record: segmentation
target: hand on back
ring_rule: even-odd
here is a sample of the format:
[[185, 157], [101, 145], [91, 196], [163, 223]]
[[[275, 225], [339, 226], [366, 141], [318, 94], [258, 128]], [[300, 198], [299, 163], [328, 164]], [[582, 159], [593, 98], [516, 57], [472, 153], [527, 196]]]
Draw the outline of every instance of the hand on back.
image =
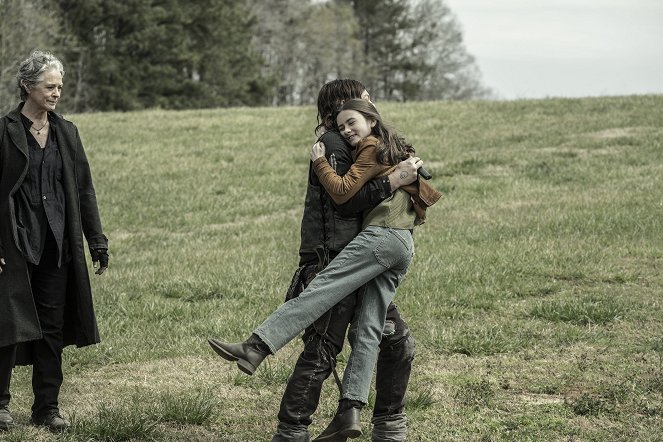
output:
[[311, 150], [311, 161], [314, 161], [321, 157], [325, 157], [325, 146], [323, 142], [319, 141], [313, 145], [313, 146]]
[[389, 175], [390, 180], [393, 189], [412, 183], [417, 179], [417, 169], [423, 165], [423, 161], [418, 157], [411, 157], [402, 161], [396, 165], [396, 169]]

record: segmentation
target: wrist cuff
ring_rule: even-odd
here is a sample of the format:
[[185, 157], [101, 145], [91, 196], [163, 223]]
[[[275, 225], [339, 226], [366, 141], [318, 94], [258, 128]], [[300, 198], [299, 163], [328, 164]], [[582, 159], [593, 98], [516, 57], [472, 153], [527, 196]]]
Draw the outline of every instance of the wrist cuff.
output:
[[390, 181], [388, 176], [383, 176], [379, 181], [382, 197], [385, 198], [392, 195]]

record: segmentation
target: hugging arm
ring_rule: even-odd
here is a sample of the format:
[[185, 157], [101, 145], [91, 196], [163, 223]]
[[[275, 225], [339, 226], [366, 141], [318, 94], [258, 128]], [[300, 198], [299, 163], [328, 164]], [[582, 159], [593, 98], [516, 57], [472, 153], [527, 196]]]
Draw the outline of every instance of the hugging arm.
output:
[[352, 217], [362, 212], [373, 208], [392, 195], [395, 190], [401, 187], [413, 183], [417, 178], [417, 170], [422, 162], [418, 157], [414, 157], [401, 161], [389, 175], [377, 177], [365, 184], [350, 200], [343, 204], [339, 205], [335, 205], [339, 213], [345, 217]]
[[[371, 179], [358, 189], [356, 193], [343, 204], [334, 203], [340, 215], [346, 217], [355, 217], [362, 212], [373, 208], [392, 195], [395, 190], [416, 180], [416, 170], [422, 163], [419, 158], [415, 157], [403, 161], [395, 166], [394, 171], [388, 175]], [[329, 132], [324, 134], [320, 139], [324, 146], [324, 156], [334, 172], [339, 176], [344, 175], [350, 171], [353, 165], [353, 160], [350, 147], [337, 132]], [[314, 171], [309, 178], [319, 185], [319, 180]]]
[[374, 144], [369, 144], [362, 147], [355, 161], [348, 171], [343, 176], [339, 176], [329, 163], [324, 156], [316, 159], [313, 163], [313, 167], [320, 181], [336, 204], [342, 204], [348, 201], [370, 180], [379, 174], [384, 171], [384, 166], [378, 164], [375, 160], [375, 151], [377, 146]]
[[[351, 218], [359, 216], [362, 212], [372, 209], [392, 194], [393, 188], [387, 177], [380, 177], [369, 181], [357, 191], [357, 193], [345, 203], [340, 205], [334, 204], [337, 211], [342, 217]], [[338, 175], [342, 175], [346, 174], [353, 164], [352, 152], [352, 148], [342, 137], [337, 131], [331, 130], [322, 135], [319, 139], [325, 146], [324, 155], [327, 161]], [[322, 185], [312, 167], [311, 169], [309, 179], [311, 183], [320, 186]]]
[[417, 178], [417, 170], [423, 162], [417, 157], [413, 157], [402, 161], [396, 165], [394, 170], [389, 175], [377, 177], [369, 181], [358, 190], [356, 194], [345, 203], [341, 204], [335, 204], [337, 210], [343, 217], [353, 217], [362, 212], [373, 208], [392, 195], [395, 190], [401, 187], [413, 183]]
[[392, 195], [391, 185], [388, 176], [382, 176], [374, 179], [365, 184], [350, 200], [343, 204], [335, 205], [339, 214], [345, 217], [354, 217], [363, 212], [371, 209], [375, 207], [387, 198]]

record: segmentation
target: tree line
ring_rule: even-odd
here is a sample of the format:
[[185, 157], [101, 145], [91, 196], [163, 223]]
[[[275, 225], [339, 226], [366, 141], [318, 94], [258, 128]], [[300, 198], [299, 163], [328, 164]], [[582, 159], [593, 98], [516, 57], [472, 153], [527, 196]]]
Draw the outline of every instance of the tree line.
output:
[[18, 63], [36, 48], [54, 52], [65, 64], [65, 91], [60, 108], [70, 112], [133, 110], [148, 108], [180, 109], [237, 106], [294, 105], [313, 103], [321, 84], [335, 78], [358, 78], [367, 85], [373, 98], [387, 100], [425, 100], [481, 98], [491, 93], [482, 85], [479, 71], [473, 58], [465, 49], [461, 30], [452, 12], [442, 0], [0, 0], [0, 105], [4, 113], [19, 101], [14, 79]]

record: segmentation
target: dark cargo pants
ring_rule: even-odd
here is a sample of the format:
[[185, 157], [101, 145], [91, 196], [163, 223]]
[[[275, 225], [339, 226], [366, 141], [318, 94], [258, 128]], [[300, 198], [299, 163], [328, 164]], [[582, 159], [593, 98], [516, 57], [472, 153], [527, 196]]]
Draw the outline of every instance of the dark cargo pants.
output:
[[[318, 405], [323, 383], [329, 377], [336, 363], [336, 356], [342, 349], [348, 326], [352, 319], [358, 299], [355, 292], [341, 301], [313, 325], [307, 328], [303, 337], [304, 349], [296, 363], [293, 373], [289, 380], [281, 402], [278, 428], [271, 442], [291, 441], [296, 442], [308, 442], [310, 438], [308, 427], [312, 422], [311, 417]], [[372, 440], [376, 442], [404, 441], [406, 436], [405, 395], [415, 351], [415, 343], [405, 322], [394, 304], [390, 304], [387, 313], [386, 321], [377, 362], [376, 383], [376, 398], [373, 415], [373, 425]]]

